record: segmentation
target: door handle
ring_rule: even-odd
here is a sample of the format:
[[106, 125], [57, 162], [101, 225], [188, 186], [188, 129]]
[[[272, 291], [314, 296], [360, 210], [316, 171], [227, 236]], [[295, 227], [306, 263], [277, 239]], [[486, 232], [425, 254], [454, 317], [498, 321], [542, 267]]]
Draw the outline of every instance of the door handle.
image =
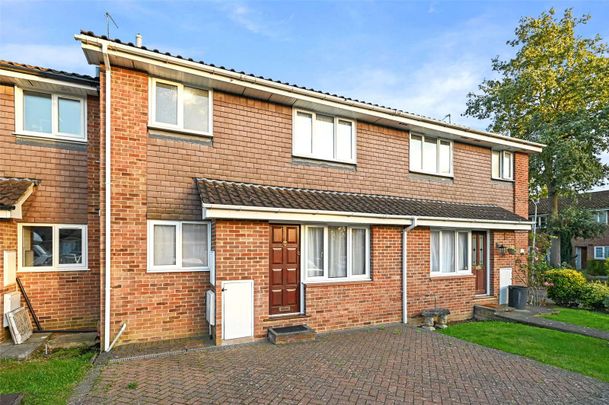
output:
[[227, 290], [226, 288], [222, 288], [221, 291], [223, 292]]

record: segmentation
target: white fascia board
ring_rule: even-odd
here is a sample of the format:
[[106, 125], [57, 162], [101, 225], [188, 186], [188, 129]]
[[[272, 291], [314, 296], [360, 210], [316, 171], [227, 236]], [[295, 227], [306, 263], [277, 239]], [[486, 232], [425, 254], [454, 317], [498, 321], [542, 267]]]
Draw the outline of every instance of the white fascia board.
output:
[[412, 222], [412, 218], [408, 217], [372, 215], [372, 214], [331, 212], [302, 210], [287, 210], [272, 208], [268, 208], [250, 209], [258, 207], [247, 207], [246, 209], [237, 207], [227, 208], [203, 207], [203, 219], [231, 219], [252, 220], [281, 221], [299, 223], [330, 223], [353, 224], [375, 224], [398, 225], [410, 225]]
[[[283, 221], [302, 223], [338, 223], [361, 224], [379, 224], [408, 226], [412, 224], [415, 217], [411, 216], [405, 216], [347, 212], [324, 211], [289, 209], [265, 207], [236, 206], [213, 204], [203, 204], [203, 219], [231, 219], [254, 220]], [[531, 230], [532, 222], [479, 220], [452, 218], [417, 217], [417, 226], [472, 229], [522, 230], [527, 231]]]
[[365, 103], [329, 95], [243, 74], [209, 66], [200, 63], [158, 53], [84, 35], [75, 35], [76, 40], [81, 41], [83, 50], [101, 52], [101, 43], [107, 43], [109, 55], [127, 59], [167, 69], [171, 69], [217, 81], [293, 98], [312, 103], [372, 116], [393, 121], [401, 124], [414, 126], [432, 131], [441, 132], [477, 141], [490, 143], [516, 149], [529, 153], [540, 153], [545, 145], [537, 143], [520, 140], [503, 135], [483, 131], [462, 129], [419, 117], [394, 109], [373, 106]]
[[97, 95], [97, 88], [67, 81], [64, 81], [56, 79], [52, 79], [30, 74], [3, 69], [0, 69], [0, 76], [9, 77], [15, 79], [25, 80], [29, 81], [45, 83], [60, 86], [83, 90], [88, 93], [93, 95]]
[[13, 210], [0, 209], [0, 218], [2, 219], [6, 219], [11, 218], [11, 214]]

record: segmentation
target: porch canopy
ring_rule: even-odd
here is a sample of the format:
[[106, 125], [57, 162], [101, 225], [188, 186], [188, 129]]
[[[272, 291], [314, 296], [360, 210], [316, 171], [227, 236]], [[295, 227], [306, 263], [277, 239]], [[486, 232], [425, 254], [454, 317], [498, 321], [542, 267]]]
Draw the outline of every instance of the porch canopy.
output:
[[416, 219], [418, 226], [440, 226], [460, 228], [501, 229], [510, 230], [531, 230], [531, 222], [501, 207], [490, 205], [457, 203], [444, 201], [417, 199], [384, 195], [327, 191], [299, 188], [282, 187], [202, 178], [194, 178], [202, 203], [204, 219], [226, 219], [267, 220], [306, 223], [322, 222], [372, 224], [409, 225]]
[[0, 218], [7, 218], [22, 219], [22, 205], [31, 194], [39, 182], [37, 180], [24, 178], [8, 178], [0, 177]]

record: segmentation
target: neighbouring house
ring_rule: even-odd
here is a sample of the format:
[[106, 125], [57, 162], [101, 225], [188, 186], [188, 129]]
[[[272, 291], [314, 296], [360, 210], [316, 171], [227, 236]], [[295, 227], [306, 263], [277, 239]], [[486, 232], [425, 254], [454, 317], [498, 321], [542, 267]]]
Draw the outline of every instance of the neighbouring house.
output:
[[[563, 258], [569, 260], [573, 259], [576, 269], [585, 269], [591, 260], [604, 260], [609, 258], [609, 226], [606, 231], [601, 235], [595, 238], [586, 239], [576, 238], [572, 240], [573, 251], [572, 258]], [[609, 201], [609, 190], [602, 191], [589, 192], [579, 194], [576, 199], [572, 198], [563, 198], [559, 199], [559, 209], [563, 209], [573, 204], [577, 204], [579, 208], [590, 211], [597, 223], [608, 225]], [[537, 208], [537, 217], [535, 226], [539, 230], [543, 231], [547, 226], [551, 212], [551, 205], [549, 199], [545, 198], [538, 201]], [[529, 217], [531, 221], [535, 221], [535, 204], [531, 202], [529, 206]]]
[[[98, 79], [7, 62], [0, 64], [1, 123], [0, 195], [13, 198], [0, 207], [1, 251], [16, 252], [16, 269], [44, 326], [67, 328], [99, 324], [105, 349], [122, 328], [119, 344], [211, 334], [218, 345], [264, 338], [269, 327], [307, 325], [319, 331], [412, 320], [433, 306], [449, 308], [453, 321], [472, 317], [473, 305], [503, 302], [507, 285], [525, 282], [520, 264], [528, 245], [528, 155], [540, 152], [542, 145], [457, 125], [220, 67], [86, 32], [76, 35], [88, 62], [100, 68]], [[10, 282], [3, 292], [16, 289]]]

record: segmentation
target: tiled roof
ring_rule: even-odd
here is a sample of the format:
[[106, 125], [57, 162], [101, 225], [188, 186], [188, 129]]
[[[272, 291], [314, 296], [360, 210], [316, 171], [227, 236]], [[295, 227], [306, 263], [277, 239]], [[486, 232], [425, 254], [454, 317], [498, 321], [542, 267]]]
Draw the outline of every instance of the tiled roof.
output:
[[38, 181], [33, 179], [13, 178], [0, 178], [0, 209], [7, 210], [11, 210], [15, 208], [15, 206], [19, 200], [31, 185], [37, 185]]
[[[261, 76], [227, 67], [206, 62], [201, 60], [197, 61], [191, 58], [188, 58], [181, 55], [177, 55], [144, 46], [138, 47], [133, 42], [125, 42], [115, 38], [110, 38], [104, 35], [98, 35], [91, 31], [81, 30], [80, 34], [92, 37], [152, 52], [159, 54], [200, 64], [206, 66], [225, 70], [231, 72], [284, 85], [321, 94], [321, 95], [330, 96], [342, 99], [342, 101], [359, 103], [374, 107], [390, 110], [398, 114], [406, 114], [418, 119], [429, 121], [442, 126], [471, 132], [482, 133], [497, 137], [505, 137], [504, 135], [492, 133], [457, 124], [447, 122], [434, 118], [410, 112], [396, 108], [368, 102], [339, 95], [291, 83], [278, 80], [263, 76]], [[515, 138], [513, 139], [517, 141], [523, 141]]]
[[325, 191], [297, 188], [279, 187], [201, 178], [196, 178], [196, 182], [202, 203], [209, 204], [278, 208], [323, 211], [358, 213], [384, 215], [451, 218], [503, 221], [524, 221], [525, 219], [503, 208], [490, 205], [467, 204], [380, 195]]
[[79, 83], [94, 86], [96, 86], [100, 83], [98, 78], [87, 75], [63, 71], [15, 62], [12, 61], [0, 60], [0, 69], [4, 69], [28, 73], [54, 79]]
[[[576, 199], [577, 202], [577, 206], [583, 209], [588, 209], [592, 210], [597, 209], [609, 209], [609, 190], [603, 190], [601, 191], [582, 193], [574, 197], [567, 197], [559, 199], [559, 209], [567, 207], [573, 204]], [[551, 210], [551, 204], [549, 198], [540, 199], [538, 206], [538, 214], [550, 214]], [[531, 201], [529, 204], [529, 211], [530, 215], [534, 215], [534, 205]]]

